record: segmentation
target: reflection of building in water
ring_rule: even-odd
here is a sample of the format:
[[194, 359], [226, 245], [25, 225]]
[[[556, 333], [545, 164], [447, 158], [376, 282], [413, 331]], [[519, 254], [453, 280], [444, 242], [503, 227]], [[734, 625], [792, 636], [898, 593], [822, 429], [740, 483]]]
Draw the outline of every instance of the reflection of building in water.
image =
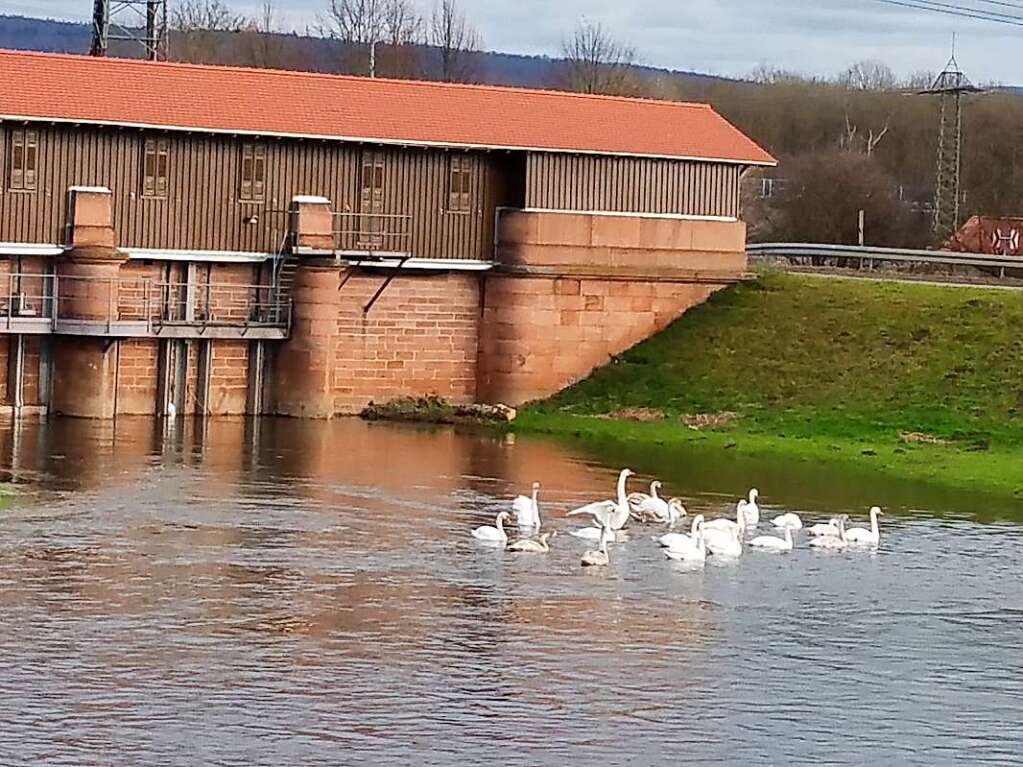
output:
[[519, 402], [555, 392], [667, 324], [746, 272], [745, 226], [740, 219], [740, 178], [751, 166], [773, 166], [775, 160], [706, 105], [538, 91], [0, 51], [0, 80], [23, 85], [0, 90], [0, 399], [18, 410], [33, 406], [77, 416], [277, 413], [318, 418], [357, 411], [373, 400], [436, 394], [462, 403], [475, 400]]

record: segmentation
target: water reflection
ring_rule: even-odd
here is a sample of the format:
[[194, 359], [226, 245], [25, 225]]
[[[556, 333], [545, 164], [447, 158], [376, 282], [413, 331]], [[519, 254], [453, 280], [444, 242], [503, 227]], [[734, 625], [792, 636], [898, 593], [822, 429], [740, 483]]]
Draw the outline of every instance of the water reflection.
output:
[[1023, 695], [1017, 657], [1021, 530], [1014, 525], [988, 525], [957, 497], [909, 484], [873, 483], [889, 510], [886, 544], [877, 552], [747, 554], [741, 561], [694, 571], [665, 561], [652, 545], [653, 530], [635, 529], [605, 572], [582, 572], [577, 563], [587, 544], [562, 534], [549, 556], [515, 558], [475, 544], [467, 535], [536, 478], [544, 482], [545, 521], [565, 531], [562, 510], [611, 492], [619, 464], [660, 474], [694, 511], [724, 513], [749, 483], [759, 485], [770, 508], [864, 512], [863, 481], [832, 477], [816, 467], [612, 447], [585, 454], [549, 441], [342, 421], [328, 424], [271, 419], [167, 423], [125, 419], [113, 424], [68, 420], [0, 427], [0, 466], [23, 490], [0, 517], [0, 764], [475, 764], [658, 763], [674, 755], [697, 763], [1008, 764], [1023, 754], [1023, 735], [1010, 725]]

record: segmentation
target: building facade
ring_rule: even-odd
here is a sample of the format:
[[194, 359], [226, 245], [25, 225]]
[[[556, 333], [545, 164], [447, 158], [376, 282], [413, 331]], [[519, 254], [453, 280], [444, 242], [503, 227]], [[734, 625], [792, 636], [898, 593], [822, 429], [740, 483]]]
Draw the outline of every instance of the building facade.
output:
[[745, 234], [739, 211], [739, 179], [749, 166], [774, 164], [769, 156], [706, 106], [500, 88], [394, 81], [0, 51], [0, 78], [20, 85], [0, 95], [0, 394], [7, 405], [93, 417], [164, 413], [332, 415], [357, 411], [371, 400], [436, 394], [457, 401], [521, 401], [549, 395], [665, 325], [745, 272]]

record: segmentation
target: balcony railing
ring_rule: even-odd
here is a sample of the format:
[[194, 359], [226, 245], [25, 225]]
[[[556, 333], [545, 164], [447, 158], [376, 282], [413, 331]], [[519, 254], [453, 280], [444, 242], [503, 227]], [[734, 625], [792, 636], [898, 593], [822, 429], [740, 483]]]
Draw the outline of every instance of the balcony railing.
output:
[[222, 337], [242, 338], [249, 334], [265, 337], [287, 337], [291, 321], [291, 300], [266, 285], [215, 283], [178, 283], [139, 278], [105, 278], [12, 273], [0, 276], [0, 288], [5, 298], [0, 306], [0, 326], [8, 332], [53, 333], [117, 336]]
[[333, 230], [335, 249], [340, 255], [350, 255], [376, 257], [383, 256], [411, 256], [413, 248], [413, 216], [401, 214], [334, 212]]

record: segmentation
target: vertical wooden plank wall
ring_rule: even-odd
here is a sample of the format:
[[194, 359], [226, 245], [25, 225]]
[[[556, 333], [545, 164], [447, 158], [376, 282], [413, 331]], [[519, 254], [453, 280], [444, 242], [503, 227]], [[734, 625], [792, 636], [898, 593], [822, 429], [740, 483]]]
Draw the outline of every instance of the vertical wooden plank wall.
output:
[[[221, 136], [193, 133], [39, 124], [39, 180], [36, 192], [12, 192], [7, 189], [6, 147], [11, 124], [0, 124], [0, 242], [60, 244], [65, 241], [67, 187], [75, 185], [104, 185], [113, 191], [115, 221], [121, 246], [181, 250], [212, 250], [268, 253], [280, 250], [287, 228], [286, 210], [295, 194], [329, 197], [336, 211], [358, 212], [362, 146], [324, 141]], [[413, 255], [426, 258], [491, 259], [495, 207], [509, 204], [501, 175], [512, 166], [504, 152], [470, 152], [473, 174], [471, 210], [464, 212], [448, 212], [449, 151], [432, 149], [368, 147], [383, 154], [385, 163], [384, 212], [412, 216]], [[168, 194], [162, 200], [142, 196], [142, 171], [145, 137], [160, 136], [169, 139]], [[257, 141], [267, 147], [266, 199], [257, 203], [239, 200], [241, 145]]]
[[527, 160], [526, 207], [559, 210], [621, 212], [738, 217], [740, 210], [740, 177], [744, 167], [734, 164], [690, 161], [563, 154], [530, 153]]

